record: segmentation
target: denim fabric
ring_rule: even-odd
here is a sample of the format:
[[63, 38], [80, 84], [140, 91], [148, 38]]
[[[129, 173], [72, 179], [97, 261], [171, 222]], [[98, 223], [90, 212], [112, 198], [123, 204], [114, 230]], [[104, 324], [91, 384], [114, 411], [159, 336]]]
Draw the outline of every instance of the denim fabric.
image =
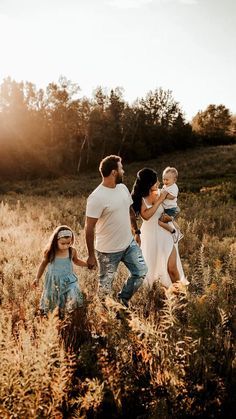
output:
[[178, 207], [168, 208], [164, 209], [164, 212], [168, 215], [175, 218], [180, 212], [180, 208], [177, 206]]
[[73, 267], [71, 259], [69, 258], [55, 258], [53, 262], [49, 263], [47, 273], [46, 272], [44, 287], [40, 302], [40, 308], [45, 314], [54, 310], [57, 306], [60, 310], [64, 310], [70, 313], [74, 309], [83, 305], [83, 296], [80, 290], [77, 277], [73, 271]]
[[147, 272], [147, 267], [143, 257], [142, 252], [140, 248], [134, 239], [133, 239], [130, 245], [124, 250], [119, 252], [113, 253], [103, 253], [97, 251], [97, 255], [99, 266], [99, 295], [102, 297], [112, 293], [112, 287], [115, 276], [119, 263], [123, 262], [130, 272], [130, 276], [125, 283], [119, 295], [120, 298], [124, 298], [125, 300], [129, 300], [142, 284]]

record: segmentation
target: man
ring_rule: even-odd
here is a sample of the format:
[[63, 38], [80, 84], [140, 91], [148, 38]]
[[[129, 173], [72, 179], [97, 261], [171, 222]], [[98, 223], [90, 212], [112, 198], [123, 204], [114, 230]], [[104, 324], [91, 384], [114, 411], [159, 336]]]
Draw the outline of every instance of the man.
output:
[[[104, 158], [101, 162], [99, 168], [102, 178], [102, 182], [90, 195], [87, 200], [86, 217], [86, 225], [85, 229], [88, 252], [89, 256], [87, 260], [88, 267], [91, 269], [95, 267], [97, 263], [95, 255], [95, 248], [99, 266], [99, 293], [100, 297], [111, 294], [114, 277], [120, 262], [123, 262], [130, 272], [130, 275], [118, 296], [121, 303], [128, 307], [128, 302], [133, 295], [142, 284], [147, 272], [147, 268], [140, 248], [136, 241], [140, 242], [140, 230], [137, 229], [136, 217], [132, 207], [132, 198], [126, 186], [122, 182], [124, 172], [120, 156], [111, 155]], [[135, 241], [132, 234], [131, 225], [135, 235]], [[95, 229], [96, 233], [95, 247], [94, 248]]]

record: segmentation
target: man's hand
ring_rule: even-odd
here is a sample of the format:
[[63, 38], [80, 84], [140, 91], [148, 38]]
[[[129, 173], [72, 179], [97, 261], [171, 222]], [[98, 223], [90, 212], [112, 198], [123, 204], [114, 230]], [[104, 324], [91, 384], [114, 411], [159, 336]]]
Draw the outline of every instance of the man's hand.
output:
[[134, 236], [136, 241], [139, 246], [141, 246], [141, 241], [140, 234], [135, 234], [135, 236]]
[[87, 263], [88, 269], [96, 269], [97, 265], [97, 261], [95, 257], [96, 256], [89, 256], [87, 260]]

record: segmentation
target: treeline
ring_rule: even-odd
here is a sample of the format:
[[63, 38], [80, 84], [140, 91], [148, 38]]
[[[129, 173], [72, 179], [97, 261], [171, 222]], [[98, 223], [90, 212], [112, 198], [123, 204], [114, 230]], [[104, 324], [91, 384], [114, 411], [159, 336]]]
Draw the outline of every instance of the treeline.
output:
[[149, 92], [145, 98], [137, 99], [135, 103], [131, 105], [124, 101], [122, 88], [115, 88], [108, 92], [99, 86], [95, 91], [92, 98], [79, 98], [79, 86], [62, 76], [57, 83], [51, 83], [44, 89], [36, 89], [35, 85], [29, 82], [17, 82], [9, 78], [5, 79], [0, 86], [0, 154], [1, 158], [0, 173], [2, 177], [15, 178], [20, 177], [51, 176], [63, 174], [75, 174], [82, 170], [87, 170], [95, 167], [103, 156], [113, 153], [121, 155], [127, 162], [156, 158], [158, 154], [174, 150], [181, 150], [198, 145], [221, 144], [227, 144], [235, 142], [236, 132], [236, 119], [224, 105], [209, 105], [207, 109], [198, 113], [193, 119], [192, 124], [185, 122], [184, 115], [179, 103], [174, 100], [171, 91], [160, 88]]

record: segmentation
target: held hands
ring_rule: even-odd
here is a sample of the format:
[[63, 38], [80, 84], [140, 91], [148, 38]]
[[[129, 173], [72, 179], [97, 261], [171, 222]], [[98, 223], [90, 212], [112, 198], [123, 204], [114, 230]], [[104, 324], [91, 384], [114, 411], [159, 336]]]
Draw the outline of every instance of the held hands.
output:
[[88, 269], [94, 270], [95, 268], [96, 270], [97, 265], [97, 261], [95, 257], [96, 256], [89, 256], [87, 260], [87, 265]]
[[141, 245], [141, 241], [140, 234], [136, 234], [136, 232], [134, 237], [136, 241], [140, 248]]

